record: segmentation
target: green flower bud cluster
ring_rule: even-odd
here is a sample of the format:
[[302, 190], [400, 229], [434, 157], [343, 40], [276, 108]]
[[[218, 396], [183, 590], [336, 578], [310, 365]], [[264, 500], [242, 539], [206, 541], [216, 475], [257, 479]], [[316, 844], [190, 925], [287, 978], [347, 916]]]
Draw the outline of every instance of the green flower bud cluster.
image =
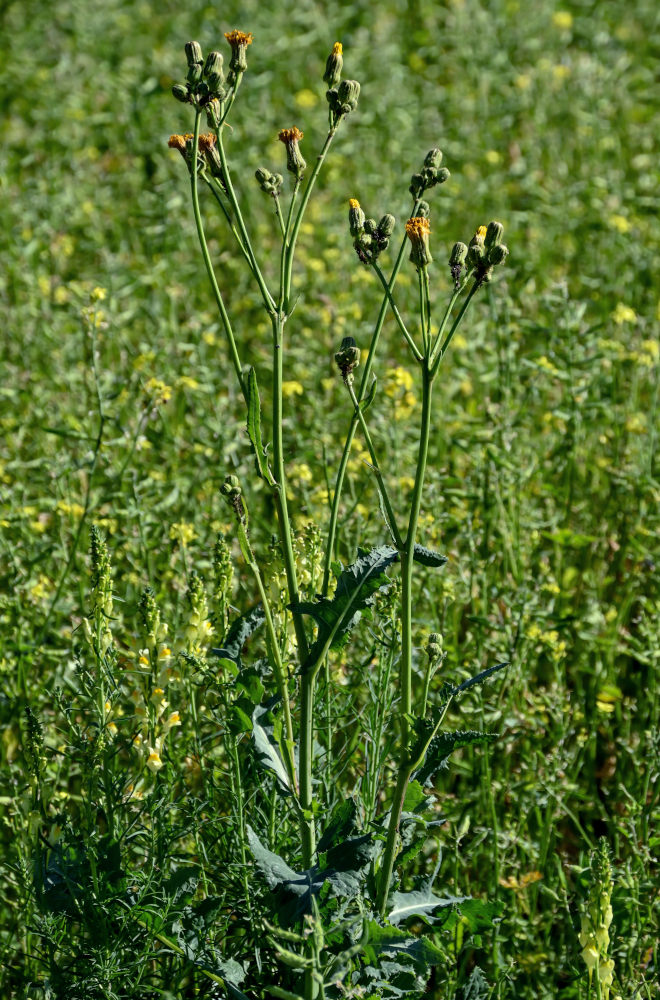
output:
[[344, 116], [357, 109], [360, 90], [360, 85], [357, 81], [351, 80], [343, 80], [335, 87], [331, 87], [326, 93], [326, 98], [328, 102], [332, 116], [333, 127], [335, 127]]
[[220, 493], [227, 503], [233, 510], [240, 524], [247, 526], [247, 510], [243, 501], [241, 483], [235, 475], [228, 475], [220, 488]]
[[245, 52], [252, 39], [252, 35], [237, 31], [224, 34], [232, 49], [229, 75], [225, 78], [223, 54], [217, 51], [210, 52], [205, 60], [200, 43], [194, 40], [185, 44], [185, 51], [188, 68], [185, 84], [177, 83], [172, 88], [172, 94], [179, 102], [191, 104], [200, 108], [213, 109], [206, 113], [209, 127], [217, 127], [221, 116], [219, 106], [227, 97], [239, 74], [243, 73], [247, 68]]
[[156, 602], [154, 591], [151, 587], [147, 587], [143, 592], [139, 601], [138, 610], [140, 619], [144, 633], [150, 645], [155, 646], [158, 641], [160, 631], [161, 619], [160, 612]]
[[425, 651], [431, 664], [434, 664], [443, 657], [443, 637], [441, 633], [431, 633], [426, 644]]
[[361, 262], [367, 265], [375, 263], [381, 252], [387, 249], [396, 221], [394, 216], [388, 213], [383, 216], [377, 224], [375, 219], [366, 217], [364, 212], [356, 199], [349, 199], [349, 226], [351, 235], [354, 240], [354, 247]]
[[493, 221], [487, 227], [481, 226], [476, 232], [469, 245], [466, 260], [468, 269], [475, 272], [475, 281], [479, 284], [489, 282], [492, 278], [494, 267], [503, 264], [509, 252], [507, 247], [501, 242], [503, 227], [501, 223]]
[[437, 184], [441, 184], [447, 181], [450, 176], [449, 169], [441, 167], [442, 151], [438, 148], [433, 148], [426, 155], [421, 171], [412, 175], [409, 190], [415, 200], [420, 198], [423, 193]]
[[[199, 107], [205, 107], [214, 101], [223, 101], [226, 97], [228, 92], [225, 82], [223, 67], [223, 57], [220, 52], [212, 51], [204, 61], [201, 45], [195, 41], [186, 43], [185, 50], [188, 67], [188, 72], [185, 84], [175, 84], [172, 88], [172, 93], [175, 98], [183, 103], [189, 103]], [[209, 125], [215, 128], [215, 123], [210, 120]]]
[[111, 563], [106, 542], [97, 526], [93, 525], [90, 531], [91, 570], [92, 598], [94, 611], [99, 610], [105, 616], [111, 616], [113, 611]]
[[353, 371], [358, 367], [360, 359], [360, 350], [356, 345], [356, 340], [352, 337], [346, 337], [341, 341], [340, 349], [336, 352], [334, 357], [345, 384], [351, 384], [353, 381]]
[[260, 187], [263, 192], [270, 195], [275, 198], [279, 196], [283, 182], [283, 178], [281, 174], [273, 173], [263, 167], [259, 167], [255, 172], [255, 176]]
[[187, 653], [198, 656], [202, 652], [204, 643], [210, 636], [213, 630], [208, 617], [208, 605], [203, 580], [194, 569], [190, 574], [187, 598], [190, 609], [190, 615], [186, 630], [186, 637]]
[[218, 628], [224, 633], [227, 622], [227, 613], [231, 598], [233, 578], [233, 567], [229, 547], [223, 535], [219, 534], [216, 540], [213, 556], [213, 572], [214, 576], [213, 597], [213, 602], [215, 609], [214, 619]]
[[614, 961], [607, 956], [610, 941], [609, 930], [613, 917], [611, 904], [612, 884], [612, 873], [608, 847], [603, 839], [591, 858], [591, 875], [592, 881], [590, 894], [586, 909], [582, 915], [579, 939], [582, 950], [582, 957], [588, 970], [590, 985], [595, 971], [599, 983], [601, 1000], [609, 1000], [610, 989], [613, 981]]
[[43, 728], [39, 720], [28, 706], [25, 710], [26, 730], [26, 737], [24, 745], [24, 752], [28, 771], [35, 778], [40, 779], [45, 764]]

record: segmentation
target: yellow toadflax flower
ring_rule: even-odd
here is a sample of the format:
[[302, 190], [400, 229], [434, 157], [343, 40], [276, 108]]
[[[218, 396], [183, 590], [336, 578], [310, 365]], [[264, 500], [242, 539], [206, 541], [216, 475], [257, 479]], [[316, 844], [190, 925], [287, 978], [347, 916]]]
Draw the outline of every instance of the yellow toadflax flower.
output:
[[157, 773], [165, 765], [161, 758], [158, 750], [150, 746], [149, 747], [149, 755], [146, 762], [147, 766], [153, 773]]

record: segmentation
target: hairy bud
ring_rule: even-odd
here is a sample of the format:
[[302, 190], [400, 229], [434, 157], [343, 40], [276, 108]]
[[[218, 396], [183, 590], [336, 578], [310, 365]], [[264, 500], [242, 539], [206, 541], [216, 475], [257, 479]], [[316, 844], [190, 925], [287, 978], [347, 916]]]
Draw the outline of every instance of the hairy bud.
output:
[[336, 87], [341, 78], [341, 73], [343, 66], [343, 58], [342, 54], [343, 48], [341, 43], [337, 42], [333, 45], [332, 51], [327, 60], [323, 80], [327, 83], [329, 88]]

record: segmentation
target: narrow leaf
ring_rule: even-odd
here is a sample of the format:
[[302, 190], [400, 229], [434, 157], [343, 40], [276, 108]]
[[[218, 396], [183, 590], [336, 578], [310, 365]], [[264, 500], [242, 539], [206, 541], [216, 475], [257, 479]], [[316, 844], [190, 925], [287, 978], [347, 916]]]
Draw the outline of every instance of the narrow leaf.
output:
[[247, 388], [247, 430], [253, 449], [257, 474], [262, 479], [271, 485], [275, 482], [268, 465], [266, 452], [262, 444], [260, 420], [261, 414], [261, 409], [256, 372], [253, 366], [248, 369]]
[[489, 677], [493, 674], [502, 670], [509, 665], [508, 660], [485, 669], [478, 674], [462, 683], [455, 688], [454, 694], [462, 693], [474, 686], [480, 685]]
[[374, 375], [368, 393], [362, 400], [359, 405], [363, 413], [370, 407], [374, 400], [376, 392], [377, 379]]

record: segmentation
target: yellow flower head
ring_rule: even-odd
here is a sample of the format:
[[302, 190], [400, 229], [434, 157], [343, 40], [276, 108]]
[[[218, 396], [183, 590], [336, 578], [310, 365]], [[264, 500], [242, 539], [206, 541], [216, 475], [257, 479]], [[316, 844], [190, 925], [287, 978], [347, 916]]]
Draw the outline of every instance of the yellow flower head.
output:
[[484, 241], [487, 233], [487, 226], [483, 225], [476, 230], [475, 237]]
[[149, 755], [146, 762], [147, 766], [152, 772], [157, 773], [164, 765], [162, 760], [158, 751], [152, 747], [149, 747]]
[[179, 134], [174, 134], [169, 137], [168, 143], [168, 147], [171, 148], [177, 149], [183, 154], [185, 154], [186, 144], [184, 136]]
[[350, 199], [349, 200], [349, 207], [354, 210], [358, 210], [360, 208], [360, 204], [358, 200], [353, 198], [352, 198]]
[[422, 216], [410, 218], [406, 224], [406, 233], [411, 243], [411, 250], [410, 259], [418, 268], [427, 266], [433, 259], [430, 252], [429, 245], [430, 224], [428, 219]]
[[233, 73], [243, 73], [247, 69], [246, 50], [248, 45], [252, 44], [253, 37], [251, 33], [247, 33], [237, 30], [233, 30], [224, 34], [232, 49], [232, 56], [230, 64], [230, 68]]
[[337, 55], [342, 54], [343, 50], [343, 48], [342, 43], [338, 42], [335, 42], [332, 51], [333, 55]]

